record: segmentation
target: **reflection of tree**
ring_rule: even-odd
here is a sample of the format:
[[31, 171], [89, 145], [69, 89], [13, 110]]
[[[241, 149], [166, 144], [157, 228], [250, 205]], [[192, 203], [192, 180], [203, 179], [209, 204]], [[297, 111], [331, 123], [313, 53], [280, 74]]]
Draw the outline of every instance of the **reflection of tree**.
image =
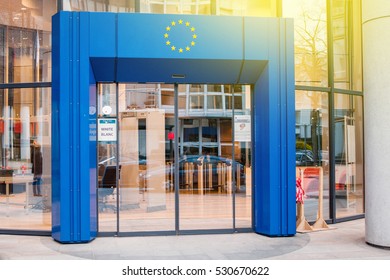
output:
[[318, 11], [314, 11], [304, 10], [300, 18], [296, 22], [295, 33], [296, 39], [295, 37], [296, 80], [298, 84], [303, 83], [307, 85], [326, 86], [327, 82], [327, 53], [326, 30], [327, 27], [326, 22], [326, 11], [321, 7]]
[[[317, 7], [315, 9], [306, 6], [302, 11], [299, 17], [295, 22], [295, 61], [296, 80], [297, 84], [313, 86], [327, 86], [327, 81], [328, 77], [327, 72], [327, 33], [326, 12], [325, 7]], [[305, 125], [310, 125], [310, 130], [309, 135], [304, 136], [313, 147], [313, 154], [314, 160], [317, 164], [321, 164], [320, 161], [322, 147], [327, 146], [327, 135], [326, 130], [322, 121], [323, 116], [322, 113], [327, 111], [327, 95], [313, 91], [306, 91], [300, 97], [301, 107], [310, 110], [310, 119], [309, 123], [305, 122]]]

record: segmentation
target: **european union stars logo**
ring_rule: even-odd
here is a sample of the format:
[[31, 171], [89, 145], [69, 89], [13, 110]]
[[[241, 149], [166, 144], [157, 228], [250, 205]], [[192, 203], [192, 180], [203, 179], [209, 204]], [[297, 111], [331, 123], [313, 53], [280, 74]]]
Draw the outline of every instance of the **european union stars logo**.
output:
[[196, 39], [198, 38], [195, 27], [191, 26], [191, 23], [187, 21], [186, 22], [181, 19], [177, 21], [173, 21], [165, 28], [165, 32], [164, 37], [166, 46], [169, 47], [172, 52], [176, 52], [181, 53], [186, 52], [190, 52], [192, 48], [196, 46]]

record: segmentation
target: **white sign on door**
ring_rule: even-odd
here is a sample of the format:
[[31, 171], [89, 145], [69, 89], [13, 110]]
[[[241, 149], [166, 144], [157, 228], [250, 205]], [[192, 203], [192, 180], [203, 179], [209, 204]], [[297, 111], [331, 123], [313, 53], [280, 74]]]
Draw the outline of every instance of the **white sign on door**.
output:
[[117, 120], [115, 119], [99, 119], [98, 122], [98, 141], [101, 142], [110, 142], [117, 141]]
[[241, 142], [250, 142], [251, 140], [251, 116], [249, 115], [236, 115], [238, 116], [234, 116], [234, 141]]

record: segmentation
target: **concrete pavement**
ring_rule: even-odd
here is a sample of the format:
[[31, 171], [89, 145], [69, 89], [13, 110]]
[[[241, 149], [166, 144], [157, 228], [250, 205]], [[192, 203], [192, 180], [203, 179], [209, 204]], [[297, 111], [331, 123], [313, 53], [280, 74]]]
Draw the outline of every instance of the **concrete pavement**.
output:
[[329, 225], [333, 229], [306, 233], [297, 233], [294, 237], [272, 238], [252, 233], [201, 235], [126, 237], [100, 237], [87, 244], [61, 244], [48, 237], [9, 235], [0, 235], [0, 259], [7, 260], [143, 260], [252, 260], [260, 259], [277, 260], [338, 260], [342, 259], [353, 260], [390, 260], [390, 250], [373, 247], [365, 243], [365, 236], [364, 219]]

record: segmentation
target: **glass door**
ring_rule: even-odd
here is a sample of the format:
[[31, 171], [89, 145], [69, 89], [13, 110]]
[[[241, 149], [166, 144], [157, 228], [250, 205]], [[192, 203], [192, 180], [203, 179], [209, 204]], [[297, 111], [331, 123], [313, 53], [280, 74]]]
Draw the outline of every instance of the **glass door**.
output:
[[98, 200], [98, 216], [99, 220], [98, 224], [99, 232], [117, 232], [117, 210], [118, 186], [117, 182], [118, 178], [118, 154], [117, 117], [117, 90], [115, 84], [98, 84], [98, 96], [97, 100], [98, 104], [97, 134], [98, 142], [97, 148], [98, 176], [97, 194]]
[[[147, 231], [158, 232], [175, 230], [175, 207], [174, 190], [172, 178], [173, 156], [173, 141], [168, 139], [174, 125], [173, 107], [162, 109], [159, 105], [161, 93], [161, 86], [156, 84], [119, 84], [119, 112], [118, 116], [119, 126], [119, 152], [120, 166], [119, 189], [119, 212], [120, 216], [119, 227], [119, 232], [142, 232]], [[168, 96], [171, 91], [165, 91]]]
[[205, 86], [189, 85], [186, 93], [179, 91], [179, 96], [189, 96], [189, 103], [186, 110], [179, 110], [180, 148], [179, 171], [180, 169], [179, 188], [180, 230], [213, 230], [247, 228], [252, 227], [252, 196], [251, 173], [251, 86], [235, 85], [209, 85]]
[[[250, 86], [235, 86], [185, 85], [177, 86], [166, 84], [100, 84], [98, 94], [98, 190], [99, 232], [115, 232], [119, 234], [129, 234], [137, 232], [177, 232], [190, 230], [232, 230], [251, 227], [252, 198], [251, 175], [251, 141]], [[194, 93], [197, 97], [197, 109], [191, 104]]]

